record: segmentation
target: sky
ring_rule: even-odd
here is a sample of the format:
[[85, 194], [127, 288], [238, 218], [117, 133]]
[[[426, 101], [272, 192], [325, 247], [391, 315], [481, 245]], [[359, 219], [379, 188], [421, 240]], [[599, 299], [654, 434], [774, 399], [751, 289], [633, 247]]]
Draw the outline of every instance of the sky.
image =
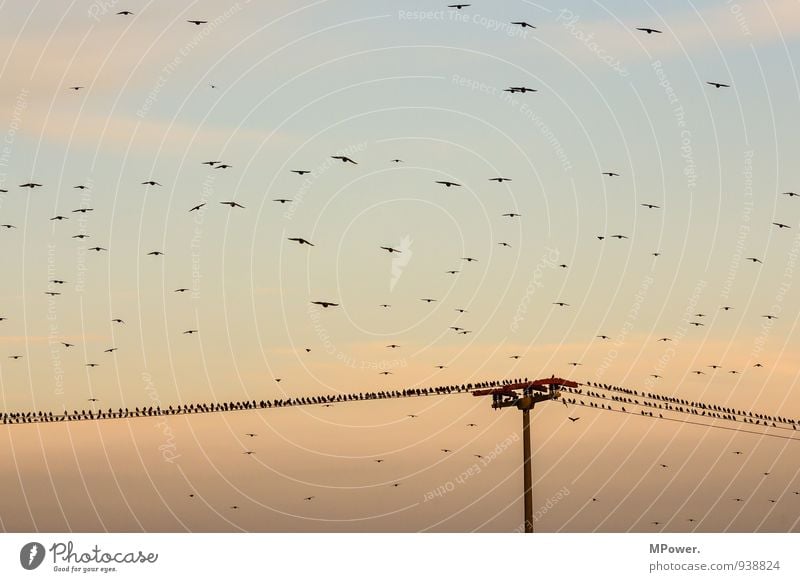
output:
[[[800, 30], [796, 1], [620, 2], [473, 2], [462, 10], [424, 1], [208, 2], [77, 1], [57, 6], [11, 0], [0, 7], [0, 190], [0, 245], [0, 411], [53, 410], [118, 407], [276, 398], [456, 384], [504, 378], [556, 376], [605, 383], [798, 418], [799, 199], [782, 194], [800, 188], [797, 108], [800, 88], [794, 66]], [[520, 418], [513, 410], [494, 411], [487, 400], [461, 394], [424, 399], [180, 418], [2, 427], [0, 523], [4, 531], [514, 531], [521, 525]], [[534, 412], [535, 498], [543, 503], [568, 489], [536, 526], [545, 531], [797, 531], [796, 444], [785, 439], [694, 426], [543, 403]], [[511, 437], [509, 449], [446, 495], [425, 499]], [[338, 303], [322, 310], [310, 301]], [[356, 165], [330, 158], [343, 153]], [[509, 93], [514, 85], [537, 91]]]

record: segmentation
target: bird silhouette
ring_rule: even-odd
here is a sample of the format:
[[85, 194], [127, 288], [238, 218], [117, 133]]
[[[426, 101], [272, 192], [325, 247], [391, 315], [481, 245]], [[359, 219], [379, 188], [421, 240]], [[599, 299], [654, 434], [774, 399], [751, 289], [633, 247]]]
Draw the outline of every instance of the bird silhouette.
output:
[[22, 184], [18, 187], [33, 189], [38, 187], [42, 187], [42, 184], [29, 182], [29, 183]]
[[357, 162], [346, 156], [338, 155], [334, 156], [331, 156], [331, 158], [339, 160], [344, 163], [358, 164], [357, 163]]
[[399, 253], [403, 252], [399, 250], [392, 247], [381, 246], [380, 248], [384, 250], [385, 250], [391, 254], [392, 253]]
[[603, 175], [610, 177], [619, 177], [620, 175], [618, 173], [614, 172], [602, 172]]
[[436, 181], [437, 184], [440, 184], [445, 186], [449, 188], [450, 187], [459, 187], [462, 185], [457, 183], [449, 181]]
[[575, 422], [581, 418], [579, 417], [568, 417], [568, 420]]
[[159, 251], [152, 251], [146, 254], [149, 256], [163, 256], [164, 254], [163, 252]]
[[305, 174], [309, 174], [311, 172], [308, 170], [291, 170], [291, 172], [295, 173], [301, 176]]
[[324, 308], [339, 306], [339, 305], [340, 304], [331, 302], [323, 301], [311, 301], [312, 304], [319, 305]]
[[776, 226], [780, 229], [787, 228], [791, 228], [791, 227], [785, 224], [776, 222], [771, 223]]
[[640, 28], [636, 28], [636, 30], [642, 31], [647, 33], [649, 35], [654, 33], [658, 33], [658, 34], [662, 33], [662, 31], [656, 29], [644, 27], [638, 27]]
[[193, 207], [188, 211], [191, 212], [199, 210], [203, 207], [206, 206], [206, 203], [202, 203]]
[[142, 185], [157, 186], [162, 186], [161, 184], [155, 181], [149, 180], [150, 181], [145, 181], [141, 183]]
[[449, 8], [453, 8], [459, 10], [460, 10], [463, 8], [471, 6], [471, 4], [454, 4], [452, 5], [448, 5]]
[[240, 208], [244, 209], [245, 207], [233, 201], [222, 201], [224, 202], [220, 202], [220, 204], [229, 206], [231, 208]]
[[207, 24], [207, 21], [201, 20], [187, 20], [187, 23], [195, 24], [195, 25], [199, 26], [203, 24]]
[[291, 237], [287, 239], [290, 241], [296, 242], [301, 245], [306, 244], [304, 245], [312, 246], [316, 246], [305, 239], [298, 237]]
[[272, 201], [278, 202], [282, 204], [290, 202], [292, 202], [292, 200], [290, 199], [286, 199], [280, 198], [282, 199], [275, 199]]
[[643, 206], [649, 209], [658, 209], [661, 207], [654, 204], [646, 203], [642, 203], [641, 206]]
[[534, 92], [538, 92], [538, 90], [523, 86], [512, 86], [504, 89], [505, 92], [514, 93], [521, 93]]
[[531, 28], [535, 29], [536, 27], [524, 21], [514, 21], [516, 22], [511, 22], [512, 25], [517, 25], [523, 28]]
[[490, 178], [489, 181], [495, 181], [499, 183], [510, 181], [511, 181], [511, 179], [503, 177], [493, 177], [495, 178]]

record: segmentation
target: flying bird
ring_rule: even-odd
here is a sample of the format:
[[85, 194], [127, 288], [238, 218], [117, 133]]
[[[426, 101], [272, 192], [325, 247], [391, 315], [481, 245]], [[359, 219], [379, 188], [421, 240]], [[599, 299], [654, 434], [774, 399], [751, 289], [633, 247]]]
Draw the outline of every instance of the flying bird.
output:
[[163, 252], [159, 251], [153, 251], [146, 254], [149, 256], [163, 256], [164, 254]]
[[183, 332], [181, 332], [185, 335], [190, 335], [198, 333], [198, 330], [194, 329], [190, 329], [192, 330], [187, 330]]
[[206, 205], [208, 203], [201, 203], [191, 208], [189, 211], [190, 212], [196, 211], [200, 209]]
[[563, 307], [569, 306], [569, 304], [562, 302], [553, 302], [553, 305], [555, 305]]
[[303, 245], [303, 244], [311, 246], [316, 246], [305, 239], [298, 237], [291, 237], [287, 239], [290, 241], [297, 242], [298, 244]]
[[521, 26], [519, 27], [526, 28], [531, 28], [535, 29], [536, 27], [524, 21], [518, 21], [514, 22], [511, 22], [511, 24]]
[[275, 199], [272, 201], [278, 202], [282, 204], [293, 201], [290, 199]]
[[29, 183], [22, 184], [18, 187], [24, 188], [28, 188], [33, 189], [37, 187], [42, 187], [42, 185], [41, 184], [29, 182]]
[[581, 418], [579, 417], [568, 417], [568, 420], [575, 422]]
[[207, 24], [207, 21], [201, 20], [187, 20], [187, 23], [190, 23], [194, 24], [198, 26], [203, 24]]
[[436, 181], [437, 184], [441, 184], [449, 188], [452, 186], [459, 187], [462, 185], [457, 183], [449, 181]]
[[762, 261], [757, 258], [751, 257], [746, 258], [746, 260], [748, 260], [754, 263], [763, 263], [763, 261]]
[[493, 177], [495, 178], [490, 178], [489, 181], [495, 181], [499, 183], [501, 183], [507, 181], [511, 181], [511, 179], [502, 177]]
[[224, 202], [220, 202], [220, 204], [230, 206], [228, 207], [235, 208], [240, 208], [244, 209], [245, 207], [233, 201], [222, 201]]
[[644, 27], [638, 27], [640, 28], [636, 28], [636, 30], [642, 31], [647, 33], [649, 35], [655, 33], [662, 33], [662, 31], [660, 30]]
[[642, 203], [641, 205], [649, 209], [658, 209], [661, 207], [656, 205], [647, 203]]
[[308, 170], [292, 170], [290, 171], [299, 175], [309, 174], [311, 172]]
[[714, 82], [705, 82], [708, 84], [718, 89], [721, 88], [728, 88], [731, 86], [730, 85], [722, 83]]
[[603, 175], [610, 177], [619, 177], [619, 174], [615, 172], [602, 172]]
[[341, 162], [346, 163], [357, 164], [357, 162], [346, 156], [338, 155], [336, 156], [331, 156], [331, 158], [340, 160]]
[[448, 5], [449, 8], [455, 8], [453, 9], [461, 10], [462, 8], [472, 6], [469, 4], [454, 4], [452, 5]]
[[776, 222], [773, 222], [772, 224], [778, 227], [779, 227], [779, 229], [787, 228], [791, 228], [791, 227], [785, 224]]
[[161, 184], [155, 181], [154, 181], [151, 180], [140, 183], [143, 185], [156, 186], [162, 186]]
[[310, 303], [317, 305], [319, 305], [324, 308], [333, 307], [337, 306], [340, 304], [324, 301], [313, 301]]
[[401, 253], [401, 251], [397, 249], [391, 247], [381, 246], [380, 248], [384, 250], [385, 250], [391, 254], [392, 253]]

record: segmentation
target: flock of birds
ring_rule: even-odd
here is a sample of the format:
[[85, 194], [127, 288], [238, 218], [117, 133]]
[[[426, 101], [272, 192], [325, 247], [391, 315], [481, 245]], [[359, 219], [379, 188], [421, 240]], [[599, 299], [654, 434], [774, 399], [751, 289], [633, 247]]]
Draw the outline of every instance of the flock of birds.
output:
[[[130, 418], [274, 408], [302, 405], [332, 406], [339, 403], [363, 400], [441, 395], [471, 391], [473, 384], [465, 385], [280, 399], [184, 404], [175, 407], [95, 408], [60, 412], [0, 412], [0, 424], [13, 424]], [[634, 413], [627, 407], [638, 407], [639, 414], [653, 417], [654, 409], [661, 419], [665, 410], [678, 413], [753, 424], [771, 428], [796, 428], [800, 421], [776, 415], [756, 414], [748, 411], [682, 400], [652, 393], [643, 393], [589, 382], [596, 390], [564, 388], [571, 395], [561, 398], [565, 406], [584, 406], [625, 413]], [[86, 215], [95, 211], [94, 207], [82, 206], [48, 218], [54, 222], [70, 221], [70, 214]], [[54, 298], [60, 296], [67, 280], [55, 278], [49, 280], [45, 295]], [[342, 305], [335, 297], [312, 298], [309, 303], [326, 310]], [[391, 256], [404, 254], [405, 250], [376, 240], [376, 252], [383, 251]], [[311, 249], [317, 246], [308, 235], [288, 236], [289, 241]], [[217, 159], [198, 163], [220, 171], [232, 169], [234, 165]], [[520, 85], [513, 85], [503, 90], [510, 93], [536, 93], [538, 89]], [[463, 187], [463, 183], [448, 178], [433, 181], [446, 189]], [[226, 200], [218, 202], [232, 211], [246, 210], [246, 206], [235, 200]], [[338, 154], [329, 156], [345, 165], [358, 166], [359, 162], [349, 156]], [[45, 187], [43, 183], [32, 180], [18, 184], [20, 189], [34, 190]], [[629, 240], [629, 236], [623, 233], [597, 235], [597, 239]], [[689, 324], [696, 327], [704, 326], [707, 313], [699, 312]], [[187, 213], [204, 212], [209, 202], [201, 201], [187, 209]], [[488, 182], [502, 184], [514, 181], [510, 176], [487, 177]], [[140, 184], [150, 189], [162, 187], [162, 183], [149, 177]], [[448, 329], [460, 335], [473, 333], [456, 322]], [[99, 242], [87, 249], [98, 253], [109, 252], [109, 246]], [[648, 35], [663, 34], [661, 30], [649, 27], [639, 27], [635, 29]], [[716, 89], [731, 88], [731, 83], [707, 81], [708, 85]], [[652, 202], [645, 202], [640, 205], [649, 211], [658, 211], [662, 206]], [[161, 257], [167, 255], [162, 248], [147, 251], [146, 256]], [[620, 171], [602, 171], [604, 178], [612, 179], [620, 177]], [[510, 211], [502, 214], [503, 218], [514, 219], [523, 218], [519, 212]], [[536, 29], [530, 23], [521, 20], [510, 23], [518, 27]], [[464, 256], [459, 259], [466, 265], [481, 260], [474, 256]], [[566, 309], [571, 304], [561, 299], [552, 302], [553, 306]], [[312, 172], [307, 169], [291, 169], [290, 172], [301, 177]], [[71, 238], [80, 240], [89, 239], [93, 236], [82, 231]], [[776, 221], [771, 224], [780, 230], [793, 228], [788, 224]], [[500, 385], [504, 382], [475, 383], [475, 388]], [[472, 4], [451, 4], [449, 8], [462, 11]], [[292, 198], [274, 198], [274, 202], [281, 205], [293, 202]], [[746, 257], [752, 264], [764, 264], [764, 258]], [[774, 321], [779, 316], [767, 312], [759, 317]], [[182, 335], [196, 335], [200, 329], [183, 329]], [[421, 297], [420, 301], [430, 304], [440, 300], [433, 297]], [[116, 15], [127, 17], [135, 15], [131, 10], [121, 10]], [[186, 20], [190, 24], [201, 27], [207, 20]], [[449, 275], [458, 275], [460, 268], [450, 268], [443, 272]], [[114, 355], [119, 348], [110, 346], [101, 352]], [[16, 224], [6, 223], [0, 225], [5, 230], [17, 229]], [[75, 342], [62, 341], [64, 349], [75, 348]], [[13, 361], [24, 357], [16, 352], [6, 356]], [[84, 85], [71, 85], [68, 89], [76, 92], [84, 89]], [[457, 307], [453, 309], [460, 315], [469, 313], [465, 307]], [[122, 318], [114, 317], [111, 322], [118, 325], [126, 324]], [[566, 416], [569, 423], [580, 421], [580, 416]], [[796, 192], [782, 192], [786, 198], [799, 197]], [[722, 305], [718, 310], [726, 312], [735, 308], [730, 305]], [[187, 293], [189, 287], [177, 287], [174, 293]], [[91, 361], [84, 364], [90, 368], [99, 367], [99, 362]], [[611, 340], [610, 336], [602, 333], [595, 336], [601, 340]], [[395, 158], [389, 161], [394, 164], [404, 164], [403, 158]], [[720, 364], [709, 364], [707, 368], [713, 370], [722, 369]], [[402, 346], [393, 342], [385, 347], [396, 350]], [[256, 440], [258, 433], [248, 432], [244, 436]], [[8, 322], [12, 317], [3, 313], [0, 322]], [[256, 450], [248, 449], [241, 453], [252, 457]], [[691, 374], [702, 375], [707, 372], [697, 368]], [[100, 400], [92, 395], [88, 400], [95, 405]], [[317, 498], [314, 494], [303, 497], [306, 502]], [[88, 186], [80, 184], [73, 188], [86, 191]], [[499, 246], [510, 248], [511, 243], [500, 241]], [[519, 360], [522, 354], [510, 354], [509, 358]], [[444, 454], [452, 453], [454, 449], [440, 448]], [[673, 341], [668, 337], [660, 337], [657, 342]], [[382, 302], [379, 307], [387, 309], [393, 305]], [[572, 367], [580, 366], [582, 362], [567, 362]], [[447, 368], [446, 364], [436, 363], [436, 369]], [[561, 263], [557, 267], [568, 270], [569, 265]], [[741, 370], [731, 369], [727, 373], [738, 374]], [[591, 399], [607, 400], [599, 405]], [[392, 371], [384, 370], [378, 374], [389, 375]], [[384, 463], [386, 459], [378, 458], [375, 463]], [[661, 521], [652, 521], [652, 525], [662, 525]], [[652, 378], [661, 379], [659, 374], [651, 374]], [[409, 419], [416, 418], [417, 414], [408, 414]], [[662, 463], [659, 468], [668, 469], [668, 465]], [[239, 505], [231, 505], [229, 509], [239, 509]], [[752, 367], [762, 368], [760, 361]], [[610, 398], [605, 395], [607, 391], [613, 392]], [[741, 502], [744, 498], [737, 497], [734, 501]], [[3, 244], [8, 247], [9, 241], [4, 239]], [[732, 451], [738, 456], [743, 451]], [[657, 258], [661, 252], [652, 252]], [[466, 427], [476, 427], [473, 422]]]

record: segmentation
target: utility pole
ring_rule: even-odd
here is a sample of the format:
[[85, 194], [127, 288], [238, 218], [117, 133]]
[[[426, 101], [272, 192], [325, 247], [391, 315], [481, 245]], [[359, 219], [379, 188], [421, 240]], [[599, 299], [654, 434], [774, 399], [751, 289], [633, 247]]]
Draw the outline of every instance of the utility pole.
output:
[[504, 408], [513, 406], [522, 411], [523, 439], [523, 476], [524, 498], [524, 521], [525, 533], [533, 533], [532, 462], [530, 428], [530, 412], [534, 407], [536, 403], [560, 398], [560, 386], [578, 387], [578, 383], [560, 378], [553, 377], [543, 379], [507, 384], [494, 388], [476, 390], [472, 392], [473, 396], [492, 395], [492, 407], [496, 409]]

